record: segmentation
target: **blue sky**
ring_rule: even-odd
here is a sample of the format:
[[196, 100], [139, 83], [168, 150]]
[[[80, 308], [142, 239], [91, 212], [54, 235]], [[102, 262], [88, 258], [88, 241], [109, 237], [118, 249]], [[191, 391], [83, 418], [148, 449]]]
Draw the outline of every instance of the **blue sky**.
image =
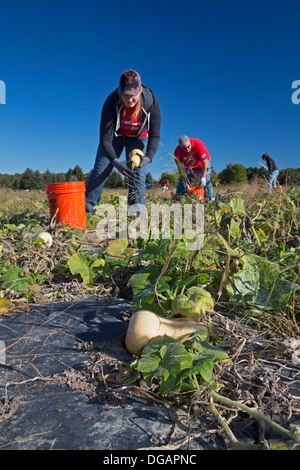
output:
[[117, 87], [120, 74], [129, 67], [140, 72], [143, 82], [153, 90], [159, 101], [162, 113], [161, 144], [152, 163], [148, 168], [154, 177], [159, 177], [162, 171], [172, 171], [175, 167], [171, 156], [180, 135], [184, 134], [204, 141], [210, 153], [215, 169], [219, 172], [229, 163], [241, 163], [245, 166], [260, 166], [262, 153], [268, 152], [281, 168], [300, 166], [300, 104], [292, 103], [292, 83], [300, 78], [300, 1], [254, 1], [188, 0], [181, 2], [152, 0], [148, 2], [53, 0], [12, 0], [0, 2], [0, 79], [6, 84], [6, 104], [0, 104], [0, 173], [22, 173], [27, 167], [43, 172], [48, 168], [53, 172], [64, 172], [78, 164], [87, 173], [93, 166], [98, 145], [100, 116], [102, 106], [108, 94]]

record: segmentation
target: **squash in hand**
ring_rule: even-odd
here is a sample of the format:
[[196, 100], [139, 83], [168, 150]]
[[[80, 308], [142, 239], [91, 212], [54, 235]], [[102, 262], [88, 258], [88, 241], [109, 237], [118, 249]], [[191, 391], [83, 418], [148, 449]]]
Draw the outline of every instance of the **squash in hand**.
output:
[[141, 160], [144, 155], [144, 153], [139, 149], [134, 149], [130, 152], [129, 157], [129, 165], [132, 169], [137, 168], [139, 167]]

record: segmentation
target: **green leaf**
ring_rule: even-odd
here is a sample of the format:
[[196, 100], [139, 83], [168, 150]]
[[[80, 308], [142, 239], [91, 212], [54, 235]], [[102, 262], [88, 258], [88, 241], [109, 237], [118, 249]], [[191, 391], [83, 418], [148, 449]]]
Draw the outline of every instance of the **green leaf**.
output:
[[121, 258], [125, 258], [126, 259], [131, 257], [136, 253], [136, 249], [134, 248], [128, 248], [128, 240], [126, 239], [114, 239], [116, 240], [111, 240], [107, 249], [107, 253], [111, 256]]
[[208, 342], [204, 340], [197, 341], [197, 340], [198, 339], [194, 340], [193, 347], [197, 350], [199, 355], [207, 357], [211, 357], [214, 360], [221, 360], [228, 359], [228, 356], [226, 352], [221, 349], [216, 347]]
[[290, 281], [280, 278], [280, 269], [279, 265], [256, 255], [245, 255], [240, 258], [241, 268], [238, 272], [231, 276], [232, 287], [229, 288], [228, 293], [232, 301], [239, 302], [243, 302], [249, 305], [261, 308], [267, 308], [278, 309], [285, 307], [295, 285]]
[[144, 379], [147, 385], [150, 387], [154, 379], [159, 379], [162, 381], [161, 390], [161, 395], [171, 395], [177, 390], [178, 386], [181, 382], [177, 377], [177, 373], [190, 367], [192, 363], [192, 355], [186, 350], [182, 344], [179, 344], [175, 338], [171, 338], [165, 335], [157, 337], [150, 341], [144, 350], [138, 365], [138, 371], [143, 374]]
[[[133, 301], [134, 305], [138, 308], [142, 308], [153, 303], [156, 296], [157, 295], [164, 299], [163, 293], [167, 294], [170, 288], [168, 282], [171, 278], [168, 276], [162, 276], [156, 286], [158, 273], [154, 270], [148, 268], [147, 272], [143, 267], [142, 269], [130, 277], [127, 286], [132, 288], [134, 296]], [[154, 273], [155, 277], [152, 277]]]
[[3, 288], [6, 289], [10, 289], [17, 292], [25, 292], [27, 287], [28, 278], [27, 276], [23, 277], [20, 277], [24, 270], [24, 268], [9, 268], [1, 277], [0, 282], [3, 283]]
[[245, 215], [246, 213], [244, 202], [244, 201], [241, 197], [235, 196], [233, 196], [230, 201], [230, 203], [229, 203], [234, 213], [240, 215]]
[[228, 230], [229, 235], [234, 238], [238, 238], [241, 234], [240, 226], [240, 222], [237, 221], [233, 219], [231, 219], [230, 224]]
[[200, 375], [205, 382], [210, 382], [213, 370], [213, 365], [214, 361], [228, 359], [227, 353], [215, 347], [204, 340], [204, 331], [200, 331], [187, 340], [180, 344], [176, 339], [166, 335], [153, 338], [145, 347], [140, 359], [136, 361], [131, 365], [135, 373], [131, 374], [129, 378], [137, 379], [139, 374], [143, 377], [148, 387], [151, 387], [153, 381], [156, 380], [160, 382], [160, 393], [164, 396], [171, 396], [172, 394], [180, 392], [182, 388], [186, 388], [190, 390], [198, 386], [197, 384], [196, 375]]
[[190, 369], [190, 374], [200, 374], [202, 377], [206, 382], [210, 382], [213, 370], [213, 364], [215, 359], [214, 356], [210, 356], [206, 357], [198, 357], [194, 358], [191, 370]]
[[21, 230], [26, 227], [25, 225], [21, 223], [17, 226], [14, 224], [4, 224], [4, 227], [8, 229], [9, 230], [13, 231], [17, 231]]
[[98, 258], [89, 266], [89, 270], [90, 282], [94, 282], [97, 277], [102, 277], [104, 278], [109, 277], [112, 271], [111, 267], [107, 264], [103, 258]]
[[91, 281], [91, 272], [89, 266], [89, 262], [87, 258], [84, 254], [80, 253], [74, 253], [68, 261], [68, 266], [72, 274], [80, 274], [84, 283], [88, 285]]
[[127, 248], [128, 244], [128, 240], [126, 239], [116, 239], [110, 241], [107, 249], [107, 253], [112, 256], [120, 257], [124, 256], [124, 250]]

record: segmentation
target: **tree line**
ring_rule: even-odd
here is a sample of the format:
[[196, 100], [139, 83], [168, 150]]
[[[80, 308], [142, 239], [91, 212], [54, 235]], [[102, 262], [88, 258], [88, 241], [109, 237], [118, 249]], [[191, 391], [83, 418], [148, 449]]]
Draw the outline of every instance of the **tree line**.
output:
[[[66, 172], [54, 173], [47, 169], [44, 174], [37, 170], [33, 170], [28, 168], [22, 173], [17, 173], [13, 175], [4, 174], [0, 174], [0, 187], [10, 188], [16, 190], [45, 189], [46, 184], [77, 181], [86, 181], [90, 173], [84, 173], [78, 164], [72, 170], [71, 168]], [[241, 164], [233, 164], [229, 163], [222, 171], [218, 173], [212, 167], [211, 174], [212, 183], [216, 185], [221, 184], [244, 183], [251, 182], [255, 178], [264, 179], [268, 174], [267, 170], [263, 167], [245, 167]], [[300, 185], [300, 168], [288, 168], [279, 172], [278, 184]], [[179, 175], [178, 172], [163, 172], [158, 180], [154, 179], [149, 171], [146, 175], [146, 184], [152, 187], [167, 179], [171, 185], [177, 184]], [[113, 171], [106, 181], [105, 187], [110, 188], [127, 188], [127, 183], [126, 178], [123, 178], [117, 171]]]
[[[86, 181], [90, 173], [84, 173], [78, 164], [72, 170], [71, 168], [66, 172], [55, 173], [47, 169], [44, 174], [37, 170], [32, 170], [31, 168], [27, 168], [23, 173], [17, 173], [13, 175], [5, 174], [0, 174], [0, 187], [4, 187], [18, 190], [45, 189], [45, 185], [64, 182]], [[113, 171], [107, 179], [105, 185], [108, 188], [127, 188], [127, 183], [126, 178], [123, 178], [119, 172]], [[148, 172], [145, 179], [146, 183], [151, 187], [155, 186], [156, 182], [153, 178], [150, 172]]]

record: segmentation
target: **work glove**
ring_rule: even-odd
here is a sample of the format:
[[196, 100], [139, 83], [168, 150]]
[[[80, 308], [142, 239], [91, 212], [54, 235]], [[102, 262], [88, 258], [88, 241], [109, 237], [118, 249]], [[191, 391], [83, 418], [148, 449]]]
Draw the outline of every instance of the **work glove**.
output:
[[202, 177], [200, 181], [200, 188], [202, 188], [206, 187], [206, 178], [204, 177]]
[[141, 161], [139, 167], [139, 168], [143, 168], [144, 167], [148, 164], [149, 164], [151, 160], [150, 159], [150, 158], [146, 156], [142, 156], [144, 157], [141, 157]]
[[133, 176], [133, 170], [128, 166], [127, 162], [123, 161], [121, 161], [117, 158], [112, 161], [113, 166], [123, 175], [132, 176]]

